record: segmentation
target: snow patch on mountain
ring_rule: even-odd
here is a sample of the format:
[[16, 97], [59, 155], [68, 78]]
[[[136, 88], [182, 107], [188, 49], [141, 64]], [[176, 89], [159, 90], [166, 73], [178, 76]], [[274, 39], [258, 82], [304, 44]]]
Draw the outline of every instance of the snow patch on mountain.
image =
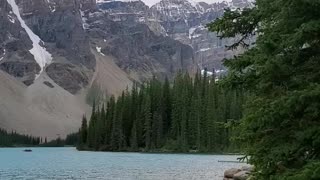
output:
[[141, 1], [139, 0], [96, 0], [96, 3], [100, 4], [103, 3], [120, 2], [132, 2]]
[[0, 56], [0, 61], [2, 61], [3, 60], [5, 55], [6, 55], [6, 49], [3, 49], [3, 53], [1, 58]]
[[9, 14], [12, 14], [12, 11], [10, 11], [8, 15], [7, 15], [9, 20], [11, 23], [15, 23], [15, 19]]
[[56, 11], [56, 3], [55, 2], [50, 0], [46, 0], [49, 5], [49, 7], [52, 13]]
[[81, 16], [82, 22], [83, 31], [84, 30], [88, 30], [89, 28], [89, 24], [87, 22], [88, 19], [87, 18], [85, 15], [85, 13], [82, 9], [82, 6], [84, 5], [80, 4], [80, 8], [79, 11]]
[[214, 73], [210, 71], [202, 70], [201, 71], [201, 75], [204, 76], [206, 72], [207, 76], [211, 76], [215, 74]]
[[197, 3], [191, 0], [163, 0], [153, 6], [152, 8], [154, 8], [158, 11], [170, 17], [184, 17], [189, 15], [193, 13], [198, 13], [198, 11], [196, 7]]
[[188, 0], [189, 3], [194, 7], [195, 7], [199, 4], [193, 0]]
[[210, 50], [212, 48], [203, 48], [198, 51], [196, 52], [204, 52]]
[[105, 56], [105, 54], [101, 52], [102, 47], [101, 49], [101, 47], [96, 47], [97, 52], [101, 54], [103, 56]]
[[192, 39], [192, 36], [195, 31], [197, 28], [195, 27], [193, 27], [189, 29], [189, 39]]
[[52, 61], [52, 56], [46, 49], [39, 44], [44, 42], [30, 29], [22, 18], [20, 14], [19, 8], [15, 1], [16, 0], [7, 0], [8, 4], [10, 4], [12, 8], [13, 13], [15, 14], [22, 27], [27, 33], [33, 44], [33, 47], [30, 51], [29, 49], [30, 53], [34, 56], [36, 62], [37, 62], [41, 69], [39, 73], [36, 77], [36, 79], [37, 79], [44, 69], [44, 67]]

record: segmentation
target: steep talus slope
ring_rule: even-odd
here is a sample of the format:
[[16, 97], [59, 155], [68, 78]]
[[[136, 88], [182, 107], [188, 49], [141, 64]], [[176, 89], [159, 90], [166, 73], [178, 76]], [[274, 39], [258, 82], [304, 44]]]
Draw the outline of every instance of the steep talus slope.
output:
[[[63, 138], [67, 133], [77, 131], [82, 115], [88, 108], [86, 104], [83, 101], [81, 97], [75, 96], [69, 93], [60, 87], [47, 77], [43, 75], [37, 79], [35, 83], [28, 87], [11, 76], [5, 73], [0, 71], [0, 80], [1, 84], [0, 89], [0, 127], [10, 130], [15, 130], [21, 133], [32, 134], [34, 135], [51, 138], [56, 138], [58, 133]], [[51, 87], [47, 86], [43, 82], [50, 83]]]
[[114, 59], [113, 57], [109, 56], [104, 56], [99, 53], [98, 53], [96, 49], [92, 50], [94, 55], [95, 55], [97, 63], [96, 72], [93, 78], [92, 83], [94, 83], [98, 85], [101, 91], [105, 92], [110, 95], [114, 95], [117, 96], [121, 95], [121, 94], [123, 90], [132, 86], [132, 79], [128, 77], [130, 76], [126, 73], [115, 64]]

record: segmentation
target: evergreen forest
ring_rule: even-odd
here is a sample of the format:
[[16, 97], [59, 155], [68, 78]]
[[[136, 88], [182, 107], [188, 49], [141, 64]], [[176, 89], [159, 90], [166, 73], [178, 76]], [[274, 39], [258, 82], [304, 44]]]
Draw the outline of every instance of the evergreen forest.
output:
[[43, 139], [39, 137], [35, 137], [27, 135], [23, 135], [19, 134], [14, 131], [13, 131], [10, 133], [2, 129], [0, 129], [0, 147], [6, 147], [25, 146], [36, 146], [40, 144], [42, 140]]
[[109, 151], [136, 151], [159, 152], [232, 152], [236, 151], [238, 147], [236, 143], [230, 141], [230, 137], [237, 133], [227, 126], [242, 118], [242, 105], [245, 101], [244, 94], [242, 89], [233, 90], [224, 88], [217, 83], [215, 75], [210, 77], [206, 71], [203, 73], [197, 73], [193, 78], [187, 73], [180, 72], [171, 84], [168, 79], [162, 82], [154, 78], [151, 81], [140, 86], [135, 86], [130, 90], [124, 91], [120, 97], [116, 98], [112, 96], [107, 103], [98, 105], [94, 103], [91, 117], [89, 121], [84, 116], [80, 130], [80, 141], [77, 149]]

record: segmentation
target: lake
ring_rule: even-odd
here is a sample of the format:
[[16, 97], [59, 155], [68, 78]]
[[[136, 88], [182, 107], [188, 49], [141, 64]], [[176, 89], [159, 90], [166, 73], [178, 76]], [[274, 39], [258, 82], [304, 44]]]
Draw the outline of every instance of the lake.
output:
[[32, 148], [33, 152], [23, 152], [24, 148], [0, 148], [0, 180], [15, 180], [20, 179], [31, 180], [35, 179], [40, 180], [88, 179], [135, 180], [186, 180], [190, 179], [197, 180], [222, 180], [224, 171], [229, 168], [242, 166], [245, 164], [239, 163], [222, 163], [217, 161], [235, 161], [238, 156], [226, 155], [211, 155], [177, 154], [159, 154], [137, 153], [100, 152], [80, 152], [73, 148]]

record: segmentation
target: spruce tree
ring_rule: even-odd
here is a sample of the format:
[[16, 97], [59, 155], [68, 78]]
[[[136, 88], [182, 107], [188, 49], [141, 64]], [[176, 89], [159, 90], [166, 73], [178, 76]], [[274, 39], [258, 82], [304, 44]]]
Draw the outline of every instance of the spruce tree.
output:
[[95, 140], [96, 131], [95, 127], [97, 119], [97, 115], [95, 106], [95, 100], [93, 103], [93, 106], [90, 120], [88, 130], [88, 135], [87, 140], [89, 149], [90, 148], [94, 148], [95, 143], [96, 139]]
[[81, 128], [80, 129], [80, 145], [85, 145], [87, 142], [87, 138], [88, 134], [87, 129], [87, 119], [85, 115], [83, 115]]
[[[209, 25], [210, 31], [217, 31], [222, 38], [239, 37], [237, 41], [229, 48], [236, 48], [240, 45], [250, 48], [243, 54], [232, 60], [225, 61], [225, 65], [229, 68], [229, 74], [224, 82], [232, 88], [245, 89], [250, 93], [247, 102], [244, 117], [239, 124], [240, 137], [237, 138], [242, 142], [246, 155], [250, 157], [250, 163], [254, 164], [257, 171], [257, 179], [319, 179], [318, 173], [312, 173], [320, 171], [320, 133], [320, 115], [319, 111], [320, 107], [319, 99], [320, 95], [319, 75], [320, 65], [320, 35], [320, 16], [319, 12], [320, 2], [313, 0], [256, 0], [254, 8], [233, 11], [227, 10], [223, 17]], [[250, 46], [248, 38], [258, 34], [255, 46]]]
[[152, 132], [152, 126], [151, 122], [152, 120], [151, 107], [150, 96], [148, 95], [147, 94], [144, 101], [143, 112], [143, 113], [145, 125], [144, 130], [145, 128], [144, 138], [145, 136], [145, 148], [148, 150], [150, 150], [152, 144], [151, 140]]

